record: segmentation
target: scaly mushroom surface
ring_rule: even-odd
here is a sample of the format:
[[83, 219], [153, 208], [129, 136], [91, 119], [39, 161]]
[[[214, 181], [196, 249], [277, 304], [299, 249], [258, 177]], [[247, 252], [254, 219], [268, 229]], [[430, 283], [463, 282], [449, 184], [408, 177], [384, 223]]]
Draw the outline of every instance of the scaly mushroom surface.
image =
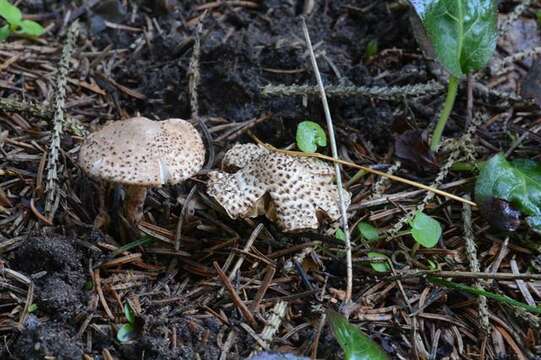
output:
[[155, 121], [142, 117], [134, 117], [126, 120], [116, 121], [106, 125], [98, 131], [89, 135], [81, 147], [79, 158], [81, 168], [92, 177], [124, 185], [127, 193], [125, 204], [127, 218], [130, 223], [135, 224], [139, 223], [142, 217], [142, 210], [147, 188], [152, 187], [159, 187], [166, 184], [177, 184], [196, 174], [202, 168], [205, 158], [205, 150], [201, 137], [195, 128], [187, 121], [180, 119], [170, 119], [162, 121]]
[[[335, 182], [334, 168], [319, 159], [295, 157], [271, 151], [261, 146], [253, 144], [237, 144], [225, 154], [222, 164], [225, 169], [239, 169], [234, 173], [214, 171], [209, 173], [208, 194], [216, 200], [232, 218], [250, 218], [265, 214], [270, 220], [275, 221], [284, 231], [291, 232], [318, 228], [320, 218], [325, 216], [334, 221], [340, 218], [338, 202], [338, 189]], [[346, 190], [346, 206], [349, 206], [351, 195]]]

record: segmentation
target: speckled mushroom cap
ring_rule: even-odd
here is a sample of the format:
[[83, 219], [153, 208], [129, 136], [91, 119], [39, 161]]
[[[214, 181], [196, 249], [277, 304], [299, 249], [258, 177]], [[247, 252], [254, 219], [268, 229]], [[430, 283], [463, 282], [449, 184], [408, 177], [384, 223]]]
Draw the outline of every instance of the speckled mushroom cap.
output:
[[[227, 168], [233, 166], [240, 169], [233, 174], [215, 171], [209, 173], [208, 192], [227, 212], [230, 217], [235, 218], [255, 217], [264, 213], [270, 219], [276, 222], [285, 231], [289, 232], [310, 229], [317, 229], [319, 224], [318, 215], [324, 214], [332, 220], [340, 219], [340, 214], [338, 202], [338, 189], [335, 183], [335, 177], [334, 168], [323, 161], [313, 158], [301, 158], [270, 151], [261, 146], [250, 144], [241, 145], [237, 144], [225, 154], [223, 166]], [[346, 200], [346, 206], [349, 206], [351, 195], [345, 190]]]
[[99, 130], [89, 135], [81, 147], [79, 161], [82, 169], [91, 176], [118, 183], [146, 186], [160, 186], [166, 184], [176, 184], [188, 178], [198, 172], [204, 164], [205, 156], [205, 150], [201, 137], [195, 128], [187, 121], [180, 119], [170, 119], [163, 121], [155, 121], [142, 117], [129, 118], [131, 119], [112, 122]]

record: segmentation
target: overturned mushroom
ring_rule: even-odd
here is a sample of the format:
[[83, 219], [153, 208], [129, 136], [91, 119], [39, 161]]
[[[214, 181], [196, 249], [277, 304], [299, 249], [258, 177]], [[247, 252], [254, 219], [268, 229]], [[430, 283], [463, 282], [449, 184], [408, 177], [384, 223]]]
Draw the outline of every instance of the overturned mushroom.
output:
[[179, 183], [198, 172], [203, 165], [205, 157], [205, 150], [201, 137], [195, 128], [185, 120], [177, 119], [171, 119], [163, 121], [154, 121], [141, 117], [137, 117], [108, 124], [98, 131], [89, 135], [81, 147], [79, 161], [82, 169], [91, 176], [99, 179], [124, 185], [126, 191], [125, 208], [127, 220], [132, 224], [138, 224], [142, 218], [142, 211], [147, 188]]
[[[235, 173], [227, 173], [214, 171], [209, 173], [208, 192], [227, 212], [231, 218], [243, 218], [254, 217], [264, 214], [271, 220], [276, 221], [283, 230], [287, 232], [318, 228], [318, 216], [325, 215], [333, 221], [340, 218], [340, 214], [338, 202], [338, 189], [334, 180], [335, 175], [333, 167], [318, 159], [295, 157], [280, 153], [272, 152], [261, 146], [251, 144], [237, 145], [227, 152], [223, 160], [223, 166], [227, 169], [235, 168], [239, 170]], [[346, 197], [346, 207], [350, 202], [350, 194], [344, 190]]]

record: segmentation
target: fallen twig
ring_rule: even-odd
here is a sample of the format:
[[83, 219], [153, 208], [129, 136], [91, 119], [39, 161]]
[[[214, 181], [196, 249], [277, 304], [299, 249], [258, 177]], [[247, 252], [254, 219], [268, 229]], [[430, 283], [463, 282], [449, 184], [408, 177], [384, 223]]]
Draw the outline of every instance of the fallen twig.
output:
[[229, 293], [235, 305], [239, 310], [242, 314], [245, 319], [249, 322], [251, 326], [255, 326], [256, 324], [255, 318], [244, 302], [239, 297], [227, 275], [222, 270], [217, 262], [213, 262], [213, 265], [219, 277], [226, 289]]
[[[420, 84], [412, 85], [383, 87], [377, 86], [345, 86], [341, 85], [333, 86], [326, 86], [325, 91], [328, 97], [345, 97], [364, 96], [382, 99], [401, 99], [405, 97], [419, 97], [428, 95], [437, 94], [443, 91], [444, 87], [437, 82], [433, 81], [424, 84]], [[316, 95], [320, 92], [318, 86], [304, 85], [267, 85], [261, 88], [263, 96], [289, 96]]]
[[[336, 179], [338, 190], [341, 219], [341, 223], [345, 236], [347, 283], [345, 301], [347, 303], [351, 301], [353, 283], [352, 254], [347, 212], [343, 187], [342, 180], [341, 170], [338, 162], [334, 162], [335, 167]], [[317, 62], [312, 45], [305, 19], [302, 17], [302, 26], [306, 42], [310, 55], [312, 65], [319, 88], [327, 125], [327, 129], [329, 134], [330, 144], [333, 159], [338, 160], [338, 153], [334, 131], [334, 127], [322, 79], [319, 70]]]
[[47, 166], [47, 177], [45, 193], [46, 193], [45, 208], [45, 214], [52, 223], [59, 201], [58, 195], [59, 191], [58, 187], [59, 185], [58, 164], [61, 142], [61, 137], [63, 132], [65, 119], [64, 113], [67, 77], [70, 69], [70, 62], [79, 30], [78, 22], [74, 22], [69, 29], [61, 57], [58, 71], [56, 79], [54, 107], [53, 128], [49, 149], [49, 156]]
[[308, 157], [312, 157], [341, 164], [353, 168], [363, 170], [369, 173], [388, 178], [394, 181], [400, 182], [421, 189], [464, 203], [470, 204], [472, 206], [477, 207], [476, 203], [458, 196], [418, 182], [393, 175], [351, 162], [339, 159], [337, 159], [318, 153], [306, 153], [294, 151], [278, 149], [269, 144], [263, 142], [252, 134], [252, 136], [256, 142], [272, 151], [283, 153], [291, 156]]

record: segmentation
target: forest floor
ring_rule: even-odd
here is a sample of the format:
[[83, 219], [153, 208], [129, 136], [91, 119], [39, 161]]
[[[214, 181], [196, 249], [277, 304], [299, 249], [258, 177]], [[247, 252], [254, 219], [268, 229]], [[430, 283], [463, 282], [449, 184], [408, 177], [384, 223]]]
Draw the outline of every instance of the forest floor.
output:
[[[472, 286], [480, 283], [471, 259], [476, 256], [486, 290], [535, 306], [541, 301], [541, 280], [504, 276], [541, 272], [540, 237], [523, 226], [511, 234], [492, 230], [478, 208], [410, 186], [344, 168], [343, 175], [352, 199], [348, 214], [353, 243], [353, 304], [341, 308], [347, 284], [344, 243], [335, 237], [337, 224], [323, 224], [318, 231], [284, 233], [268, 219], [232, 220], [206, 193], [207, 170], [180, 185], [151, 190], [146, 200], [140, 236], [125, 236], [118, 217], [122, 188], [108, 190], [106, 201], [112, 222], [107, 232], [93, 227], [100, 205], [100, 185], [78, 168], [78, 151], [86, 135], [109, 121], [140, 115], [153, 119], [199, 117], [206, 127], [207, 168], [218, 169], [224, 153], [236, 143], [254, 142], [249, 131], [263, 141], [281, 148], [294, 144], [297, 124], [306, 119], [326, 124], [318, 92], [289, 87], [295, 94], [263, 87], [270, 85], [316, 85], [299, 18], [304, 11], [324, 83], [328, 86], [384, 88], [419, 84], [425, 92], [375, 95], [345, 94], [328, 97], [341, 158], [439, 188], [463, 198], [472, 195], [476, 173], [452, 169], [452, 162], [484, 160], [501, 151], [512, 158], [540, 159], [540, 108], [522, 94], [540, 97], [540, 63], [527, 56], [508, 62], [509, 56], [525, 52], [541, 52], [541, 30], [536, 14], [541, 8], [538, 3], [523, 8], [514, 0], [500, 3], [502, 31], [495, 56], [487, 68], [461, 85], [455, 109], [445, 132], [446, 144], [437, 157], [427, 159], [419, 147], [420, 131], [433, 128], [444, 99], [445, 76], [440, 67], [420, 51], [411, 28], [407, 3], [399, 0], [267, 1], [20, 1], [24, 15], [45, 25], [47, 33], [38, 39], [11, 38], [0, 44], [0, 298], [0, 359], [159, 359], [245, 359], [262, 348], [322, 359], [341, 359], [341, 351], [324, 319], [325, 308], [339, 309], [395, 359], [541, 359], [540, 317], [504, 303], [432, 284], [423, 276], [435, 266], [456, 282]], [[405, 229], [407, 215], [420, 208], [443, 224], [443, 237], [433, 249], [419, 248]], [[117, 329], [127, 322], [123, 309], [128, 302], [136, 315], [136, 332], [130, 342], [118, 342]], [[390, 257], [393, 274], [374, 272], [366, 255], [373, 250]], [[364, 220], [380, 230], [380, 241], [364, 243], [355, 226]], [[195, 73], [200, 77], [195, 110], [191, 82]], [[59, 75], [62, 52], [68, 53], [66, 76]], [[190, 68], [194, 50], [200, 44], [199, 66]], [[220, 268], [229, 280], [217, 275]]]

